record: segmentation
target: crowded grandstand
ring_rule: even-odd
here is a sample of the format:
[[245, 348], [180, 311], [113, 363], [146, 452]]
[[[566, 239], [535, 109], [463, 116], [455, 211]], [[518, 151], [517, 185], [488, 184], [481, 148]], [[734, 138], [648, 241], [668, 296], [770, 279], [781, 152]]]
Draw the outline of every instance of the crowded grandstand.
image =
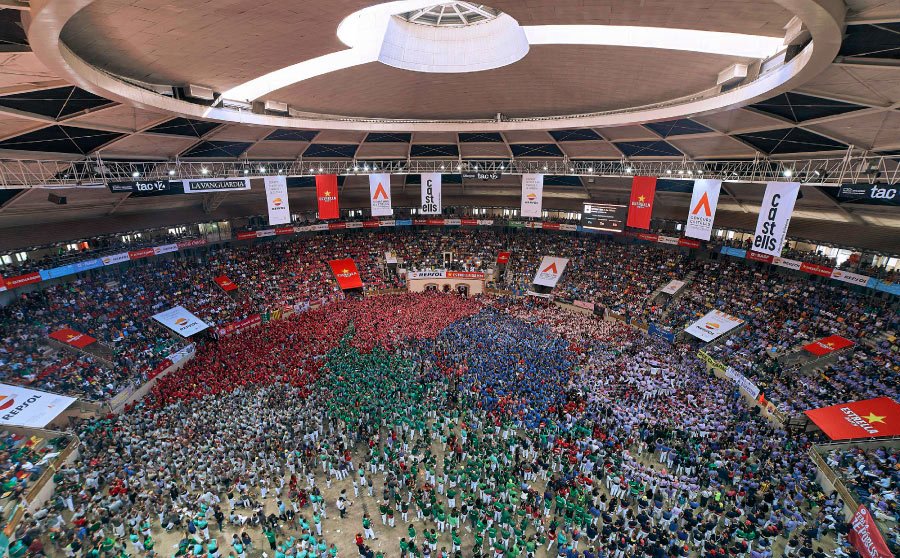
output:
[[0, 8], [0, 326], [0, 557], [23, 558], [719, 558], [883, 558], [900, 555], [900, 283], [898, 5], [873, 0], [521, 2], [252, 2], [0, 1]]

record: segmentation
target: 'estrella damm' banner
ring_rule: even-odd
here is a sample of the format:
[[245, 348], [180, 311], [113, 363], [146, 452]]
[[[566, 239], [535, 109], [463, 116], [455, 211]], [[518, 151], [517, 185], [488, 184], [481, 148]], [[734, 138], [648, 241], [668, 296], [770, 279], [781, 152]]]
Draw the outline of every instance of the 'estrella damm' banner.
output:
[[214, 278], [215, 283], [224, 291], [229, 292], [237, 289], [239, 287], [225, 275], [221, 275]]
[[854, 345], [853, 341], [837, 335], [833, 335], [818, 340], [803, 346], [803, 349], [812, 354], [818, 356], [822, 356]]
[[340, 288], [344, 290], [359, 288], [363, 286], [356, 264], [350, 257], [345, 259], [333, 260], [328, 262], [337, 281]]
[[338, 219], [340, 215], [338, 193], [338, 184], [337, 175], [316, 175], [316, 188], [319, 218], [324, 220], [331, 219]]
[[632, 188], [627, 219], [627, 226], [635, 228], [646, 229], [650, 229], [650, 224], [656, 187], [657, 177], [635, 176], [632, 183]]
[[839, 440], [893, 436], [900, 435], [900, 405], [888, 396], [872, 399], [841, 404], [805, 411], [806, 415], [832, 440]]
[[50, 338], [77, 348], [83, 348], [96, 342], [96, 339], [88, 335], [80, 333], [70, 328], [63, 328], [49, 334]]

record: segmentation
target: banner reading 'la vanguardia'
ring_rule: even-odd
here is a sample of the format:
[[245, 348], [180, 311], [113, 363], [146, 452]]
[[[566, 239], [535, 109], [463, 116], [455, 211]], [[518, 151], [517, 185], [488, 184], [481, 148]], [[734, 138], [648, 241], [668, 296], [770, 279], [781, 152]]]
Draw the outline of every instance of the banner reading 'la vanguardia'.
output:
[[346, 259], [332, 260], [328, 262], [337, 281], [340, 288], [344, 290], [359, 288], [363, 286], [356, 264], [351, 258], [344, 258]]

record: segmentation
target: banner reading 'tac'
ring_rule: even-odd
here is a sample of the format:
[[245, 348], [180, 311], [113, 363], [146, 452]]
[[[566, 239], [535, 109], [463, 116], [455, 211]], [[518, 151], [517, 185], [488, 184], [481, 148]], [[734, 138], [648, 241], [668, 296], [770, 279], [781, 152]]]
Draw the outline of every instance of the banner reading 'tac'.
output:
[[268, 209], [269, 225], [287, 224], [291, 222], [291, 213], [289, 207], [286, 176], [267, 176], [263, 177]]
[[644, 229], [649, 229], [651, 219], [657, 179], [656, 177], [639, 176], [635, 176], [633, 180], [627, 220], [627, 226], [630, 227]]
[[521, 217], [533, 217], [540, 218], [542, 215], [542, 200], [544, 176], [541, 174], [522, 174]]
[[316, 191], [318, 206], [318, 217], [323, 220], [340, 218], [340, 214], [338, 194], [338, 184], [337, 175], [316, 175]]
[[442, 214], [442, 175], [439, 173], [423, 173], [421, 176], [421, 199], [420, 214]]
[[711, 179], [697, 179], [694, 184], [689, 213], [685, 228], [685, 236], [707, 241], [710, 239], [722, 181]]
[[719, 337], [743, 323], [743, 320], [717, 310], [714, 310], [709, 312], [701, 318], [687, 327], [684, 331], [704, 341], [709, 342]]
[[568, 258], [562, 258], [550, 256], [544, 256], [534, 278], [533, 283], [539, 285], [550, 287], [555, 287], [564, 271], [568, 262]]
[[393, 214], [391, 197], [390, 180], [390, 174], [387, 173], [369, 174], [371, 214], [373, 217], [382, 216], [389, 216]]
[[779, 257], [784, 243], [795, 203], [799, 192], [800, 182], [768, 182], [761, 205], [753, 243], [753, 251]]
[[351, 258], [344, 258], [346, 259], [332, 260], [328, 262], [331, 269], [337, 281], [340, 288], [344, 290], [359, 288], [363, 286], [356, 264]]

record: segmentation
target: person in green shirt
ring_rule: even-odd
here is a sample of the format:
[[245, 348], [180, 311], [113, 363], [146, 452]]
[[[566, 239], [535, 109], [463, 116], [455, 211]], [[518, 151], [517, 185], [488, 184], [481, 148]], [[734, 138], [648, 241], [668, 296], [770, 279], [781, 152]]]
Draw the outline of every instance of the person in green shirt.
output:
[[372, 523], [368, 513], [364, 513], [362, 520], [362, 525], [364, 532], [364, 536], [366, 540], [370, 539], [377, 540], [377, 538], [372, 527]]
[[276, 535], [274, 531], [271, 527], [267, 527], [263, 529], [263, 533], [267, 539], [270, 546], [271, 550], [276, 550]]
[[409, 540], [410, 544], [414, 544], [416, 537], [416, 531], [413, 525], [414, 524], [409, 524], [408, 531]]
[[143, 547], [145, 552], [149, 555], [152, 553], [155, 543], [151, 536], [146, 536], [143, 542]]

